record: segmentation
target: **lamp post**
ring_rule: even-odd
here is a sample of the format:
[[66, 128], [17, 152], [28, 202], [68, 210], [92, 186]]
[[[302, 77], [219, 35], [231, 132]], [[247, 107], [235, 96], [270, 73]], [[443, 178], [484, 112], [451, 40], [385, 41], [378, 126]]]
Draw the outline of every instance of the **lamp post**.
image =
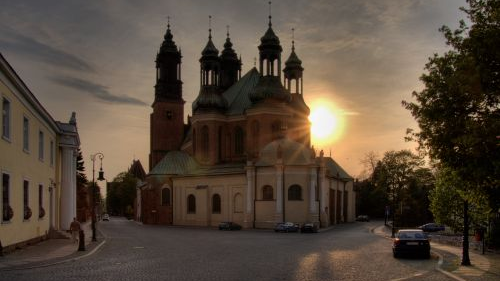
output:
[[98, 178], [100, 181], [104, 180], [104, 173], [102, 169], [102, 160], [104, 157], [103, 153], [99, 152], [96, 153], [90, 156], [91, 160], [93, 163], [92, 176], [93, 174], [92, 183], [92, 225], [91, 223], [92, 229], [92, 241], [97, 241], [96, 236], [96, 210], [95, 212], [96, 204], [96, 193], [95, 172], [95, 164], [96, 156], [100, 161], [100, 168]]

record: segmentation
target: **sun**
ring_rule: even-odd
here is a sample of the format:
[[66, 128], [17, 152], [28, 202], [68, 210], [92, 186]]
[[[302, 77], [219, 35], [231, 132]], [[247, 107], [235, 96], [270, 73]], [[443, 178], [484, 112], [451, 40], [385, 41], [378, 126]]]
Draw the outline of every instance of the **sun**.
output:
[[339, 138], [341, 134], [343, 121], [340, 114], [338, 112], [331, 104], [323, 102], [318, 102], [315, 107], [313, 104], [309, 119], [311, 122], [311, 128], [312, 140], [314, 144], [319, 145], [325, 145], [330, 144]]

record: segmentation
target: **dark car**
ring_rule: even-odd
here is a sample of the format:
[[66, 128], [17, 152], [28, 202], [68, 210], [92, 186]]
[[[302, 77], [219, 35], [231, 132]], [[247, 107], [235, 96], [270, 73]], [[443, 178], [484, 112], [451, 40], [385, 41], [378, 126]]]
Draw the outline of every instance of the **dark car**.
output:
[[434, 232], [443, 231], [445, 230], [445, 226], [434, 223], [427, 223], [417, 228], [424, 230], [422, 231], [427, 232]]
[[284, 223], [280, 223], [276, 224], [275, 229], [274, 227], [275, 232], [296, 232], [299, 230], [299, 226], [298, 225], [291, 222], [286, 222]]
[[303, 233], [317, 233], [318, 231], [318, 226], [312, 223], [305, 223], [305, 225], [304, 223], [300, 229], [300, 232]]
[[109, 221], [109, 217], [110, 218], [108, 214], [103, 214], [102, 219], [102, 221]]
[[402, 229], [397, 232], [394, 239], [392, 248], [394, 257], [397, 258], [403, 255], [409, 255], [413, 254], [422, 256], [425, 258], [430, 258], [430, 244], [428, 239], [426, 235], [422, 230], [418, 229]]
[[359, 215], [358, 217], [357, 215], [356, 221], [367, 222], [371, 221], [369, 220], [369, 216], [365, 215]]
[[221, 222], [219, 225], [219, 230], [241, 230], [242, 227], [238, 224], [233, 222]]

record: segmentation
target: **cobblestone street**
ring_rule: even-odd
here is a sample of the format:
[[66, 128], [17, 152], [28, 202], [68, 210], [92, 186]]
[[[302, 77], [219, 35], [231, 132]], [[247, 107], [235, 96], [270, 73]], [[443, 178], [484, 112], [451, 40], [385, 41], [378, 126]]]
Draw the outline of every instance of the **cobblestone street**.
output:
[[370, 231], [376, 223], [355, 223], [337, 226], [317, 234], [278, 233], [268, 230], [248, 230], [228, 232], [210, 228], [174, 227], [143, 225], [120, 218], [112, 218], [110, 222], [100, 222], [98, 226], [103, 236], [98, 237], [101, 242], [104, 238], [107, 242], [94, 254], [78, 260], [46, 267], [0, 272], [0, 280], [72, 280], [270, 280], [453, 280], [435, 270], [438, 261], [435, 255], [430, 260], [420, 259], [393, 259], [390, 240], [374, 234]]

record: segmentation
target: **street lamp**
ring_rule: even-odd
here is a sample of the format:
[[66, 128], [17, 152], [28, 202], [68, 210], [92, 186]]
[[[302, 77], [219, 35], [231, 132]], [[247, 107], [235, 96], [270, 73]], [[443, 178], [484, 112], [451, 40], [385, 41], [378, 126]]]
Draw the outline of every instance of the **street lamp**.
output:
[[92, 229], [92, 241], [97, 241], [96, 236], [96, 211], [95, 213], [96, 193], [95, 172], [95, 163], [96, 157], [98, 157], [100, 161], [100, 168], [98, 176], [98, 180], [102, 181], [103, 179], [104, 181], [104, 173], [102, 169], [102, 160], [104, 157], [103, 153], [99, 152], [90, 156], [91, 160], [93, 163], [92, 176], [93, 174], [92, 183], [92, 225], [91, 223]]

